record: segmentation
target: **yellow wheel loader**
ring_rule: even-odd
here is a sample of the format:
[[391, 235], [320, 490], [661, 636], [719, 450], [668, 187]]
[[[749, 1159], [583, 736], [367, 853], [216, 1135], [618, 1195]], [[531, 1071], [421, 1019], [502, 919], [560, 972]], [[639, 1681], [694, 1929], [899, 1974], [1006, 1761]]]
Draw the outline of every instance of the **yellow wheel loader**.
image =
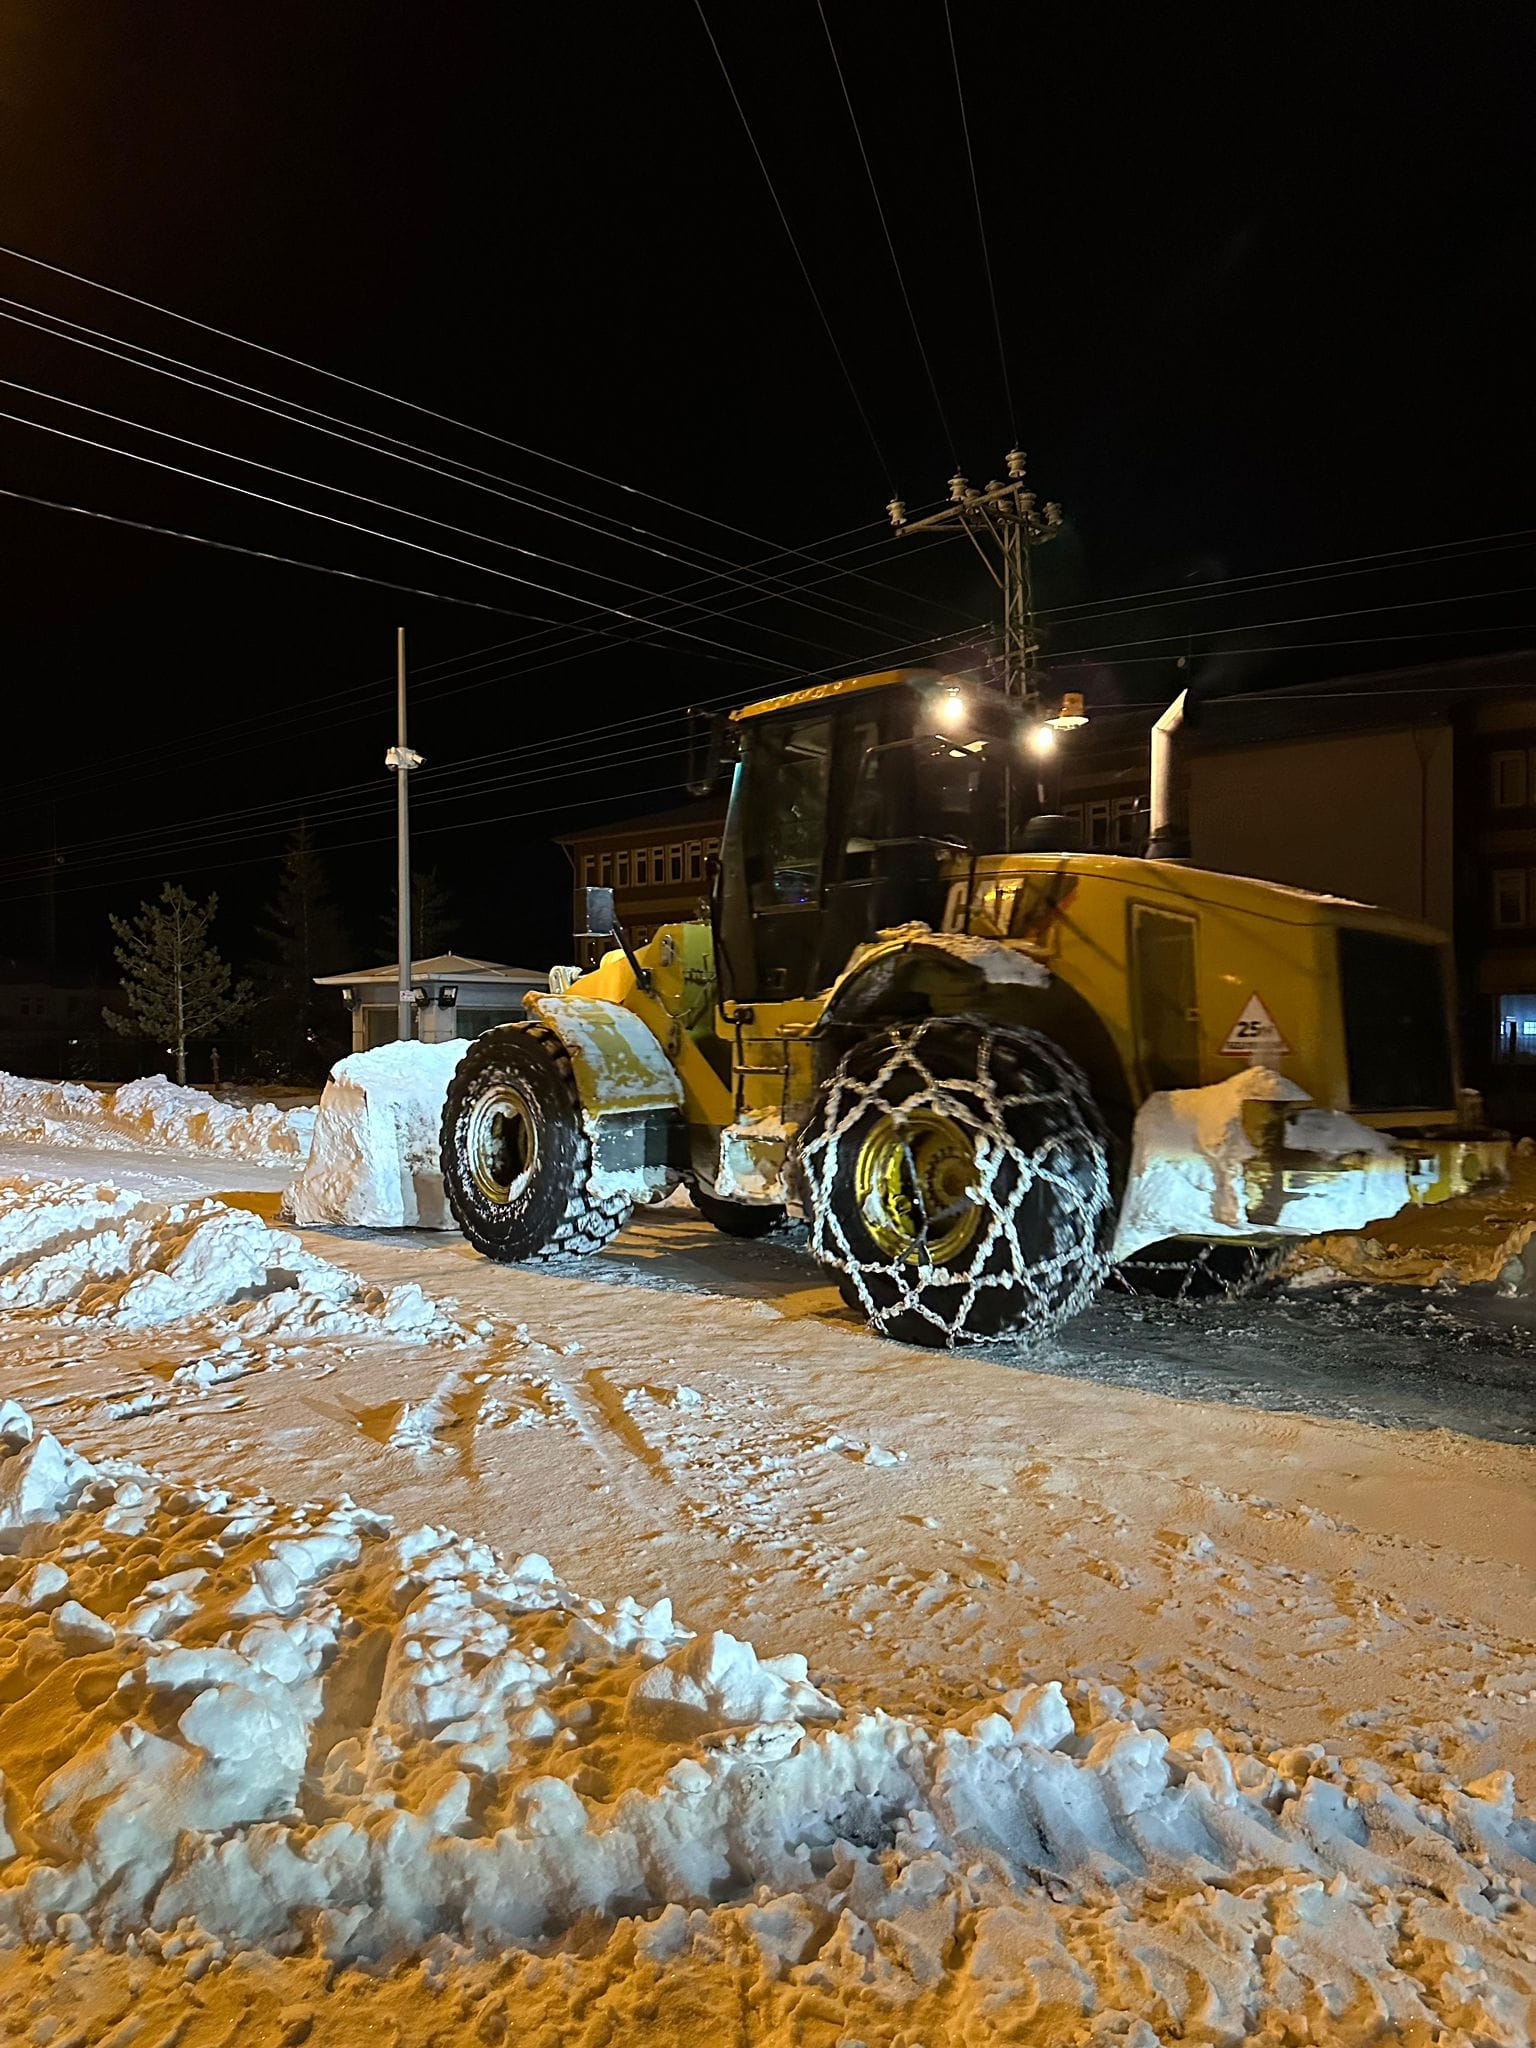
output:
[[[1161, 859], [1072, 849], [1065, 820], [1039, 812], [1031, 726], [1017, 701], [911, 669], [803, 689], [734, 714], [739, 754], [708, 919], [667, 927], [636, 951], [621, 930], [601, 964], [474, 1042], [450, 1084], [442, 1127], [442, 1171], [451, 1208], [469, 1241], [498, 1261], [561, 1259], [598, 1250], [633, 1210], [684, 1181], [709, 1222], [744, 1237], [802, 1218], [811, 1254], [876, 1331], [923, 1345], [1045, 1336], [1089, 1303], [1114, 1267], [1156, 1245], [1260, 1247], [1326, 1228], [1359, 1227], [1414, 1202], [1440, 1200], [1500, 1171], [1502, 1152], [1459, 1108], [1449, 949], [1433, 930], [1371, 908]], [[1174, 717], [1154, 734], [1153, 848], [1165, 844]]]

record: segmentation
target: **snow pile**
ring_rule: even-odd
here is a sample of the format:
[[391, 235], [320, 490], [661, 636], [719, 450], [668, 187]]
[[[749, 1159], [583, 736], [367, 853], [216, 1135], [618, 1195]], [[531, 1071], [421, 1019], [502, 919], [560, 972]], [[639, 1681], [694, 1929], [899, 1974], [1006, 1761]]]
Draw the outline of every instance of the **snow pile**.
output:
[[439, 1167], [439, 1132], [447, 1087], [470, 1042], [460, 1039], [442, 1045], [400, 1041], [337, 1061], [323, 1092], [308, 1157], [288, 1196], [294, 1217], [300, 1224], [346, 1224], [368, 1227], [455, 1227], [446, 1206]]
[[100, 1323], [147, 1329], [198, 1316], [252, 1337], [310, 1334], [359, 1334], [422, 1342], [462, 1339], [470, 1334], [415, 1283], [385, 1290], [366, 1284], [354, 1274], [305, 1250], [295, 1234], [271, 1229], [259, 1215], [208, 1198], [171, 1202], [81, 1182], [39, 1181], [20, 1176], [0, 1180], [0, 1314], [39, 1316], [68, 1323]]
[[1114, 1256], [1120, 1260], [1155, 1242], [1178, 1236], [1213, 1238], [1252, 1236], [1257, 1230], [1307, 1237], [1323, 1231], [1352, 1231], [1399, 1212], [1411, 1199], [1407, 1173], [1386, 1137], [1341, 1112], [1304, 1107], [1285, 1118], [1286, 1149], [1342, 1163], [1324, 1183], [1285, 1193], [1277, 1209], [1271, 1209], [1272, 1191], [1266, 1186], [1262, 1202], [1250, 1189], [1244, 1171], [1258, 1151], [1243, 1122], [1247, 1103], [1310, 1103], [1303, 1089], [1270, 1068], [1252, 1066], [1207, 1087], [1152, 1093], [1136, 1114], [1130, 1175], [1115, 1239]]
[[269, 1102], [239, 1108], [198, 1090], [177, 1085], [158, 1075], [128, 1083], [113, 1092], [100, 1092], [77, 1083], [48, 1083], [0, 1073], [0, 1138], [111, 1149], [149, 1149], [202, 1153], [253, 1160], [302, 1159], [308, 1146], [316, 1111], [306, 1106], [284, 1110]]
[[429, 1952], [438, 1966], [541, 1947], [579, 1928], [580, 1943], [529, 1986], [581, 1981], [615, 1997], [614, 2028], [657, 1973], [737, 1964], [717, 1990], [751, 1984], [753, 2006], [836, 2017], [828, 2038], [1075, 2041], [1153, 2048], [1159, 2039], [1521, 2042], [1536, 2023], [1536, 1835], [1503, 1776], [1460, 1787], [1434, 1771], [1335, 1758], [1316, 1745], [1261, 1754], [1201, 1727], [1168, 1736], [1114, 1690], [1038, 1683], [985, 1702], [956, 1722], [839, 1708], [805, 1679], [803, 1664], [719, 1634], [691, 1640], [665, 1602], [607, 1609], [566, 1589], [542, 1555], [505, 1567], [486, 1546], [429, 1526], [401, 1536], [349, 1500], [291, 1508], [77, 1458], [14, 1407], [0, 1413], [0, 1647], [9, 1711], [1, 1718], [0, 1941], [124, 1944], [200, 1979], [250, 1948], [369, 1964]]

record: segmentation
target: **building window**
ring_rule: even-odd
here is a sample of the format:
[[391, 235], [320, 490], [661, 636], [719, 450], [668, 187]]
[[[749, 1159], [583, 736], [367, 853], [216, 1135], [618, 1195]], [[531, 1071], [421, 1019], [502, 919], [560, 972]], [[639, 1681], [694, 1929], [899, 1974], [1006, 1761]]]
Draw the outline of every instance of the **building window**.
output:
[[1496, 927], [1507, 929], [1524, 928], [1528, 922], [1528, 904], [1527, 872], [1523, 869], [1495, 870], [1493, 877], [1493, 922]]
[[637, 849], [634, 854], [634, 881], [637, 887], [647, 886], [649, 878], [649, 857], [647, 849]]
[[1113, 805], [1110, 843], [1115, 849], [1133, 848], [1139, 837], [1138, 801], [1135, 797], [1115, 798]]
[[651, 878], [653, 887], [664, 884], [666, 877], [665, 850], [660, 847], [653, 847], [651, 858]]
[[627, 849], [619, 852], [616, 857], [616, 882], [619, 887], [628, 887], [630, 880], [630, 854]]
[[703, 849], [702, 842], [689, 842], [687, 849], [687, 874], [689, 880], [701, 880], [703, 875]]
[[682, 843], [673, 843], [668, 850], [668, 874], [670, 882], [677, 883], [684, 879], [684, 848]]
[[605, 886], [611, 886], [613, 881], [613, 861], [611, 853], [605, 853], [600, 856], [599, 869], [600, 885]]
[[1111, 807], [1108, 799], [1085, 803], [1086, 843], [1090, 849], [1106, 849], [1110, 842], [1110, 829]]
[[582, 873], [584, 884], [590, 886], [596, 881], [596, 856], [589, 853], [583, 856]]
[[707, 860], [718, 856], [720, 848], [720, 838], [709, 838], [704, 843], [704, 853]]
[[1501, 1060], [1536, 1063], [1536, 993], [1502, 995], [1495, 1000], [1495, 1056]]
[[[1492, 803], [1498, 809], [1524, 808], [1530, 800], [1530, 781], [1527, 749], [1495, 752], [1491, 759]], [[1536, 750], [1531, 750], [1532, 759], [1536, 761]]]

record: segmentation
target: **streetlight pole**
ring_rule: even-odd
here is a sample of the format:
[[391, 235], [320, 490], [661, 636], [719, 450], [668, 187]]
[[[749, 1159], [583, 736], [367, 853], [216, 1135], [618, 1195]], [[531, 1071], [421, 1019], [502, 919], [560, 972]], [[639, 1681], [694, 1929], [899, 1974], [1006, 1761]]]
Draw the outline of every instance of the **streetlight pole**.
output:
[[386, 764], [397, 776], [397, 968], [398, 1038], [403, 1041], [414, 1038], [414, 1006], [411, 920], [411, 892], [408, 783], [411, 770], [422, 765], [422, 757], [407, 745], [407, 718], [405, 628], [397, 628], [397, 743], [386, 753]]

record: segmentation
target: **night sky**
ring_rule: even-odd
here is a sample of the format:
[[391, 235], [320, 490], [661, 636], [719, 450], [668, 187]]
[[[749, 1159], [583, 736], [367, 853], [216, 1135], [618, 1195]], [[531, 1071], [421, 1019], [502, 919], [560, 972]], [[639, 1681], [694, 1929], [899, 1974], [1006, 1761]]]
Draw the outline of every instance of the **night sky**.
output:
[[[962, 541], [926, 550], [888, 537], [884, 501], [936, 502], [954, 465], [984, 483], [1016, 433], [1069, 528], [1039, 560], [1048, 653], [1097, 704], [1167, 697], [1185, 679], [1232, 688], [1527, 643], [1536, 633], [1532, 508], [1532, 19], [1512, 6], [1140, 10], [950, 0], [1013, 404], [994, 335], [943, 4], [823, 4], [901, 268], [893, 269], [815, 0], [705, 10], [845, 365], [841, 370], [692, 0], [641, 8], [13, 0], [0, 15], [0, 243], [428, 408], [423, 414], [0, 254], [0, 409], [378, 530], [371, 536], [0, 418], [0, 487], [411, 587], [421, 596], [0, 499], [6, 802], [0, 846], [0, 955], [36, 950], [43, 859], [55, 851], [60, 950], [79, 961], [103, 954], [106, 918], [172, 878], [222, 893], [226, 946], [244, 955], [286, 831], [304, 813], [331, 860], [360, 958], [375, 958], [394, 883], [389, 777], [394, 626], [409, 628], [422, 860], [460, 897], [462, 947], [537, 964], [567, 952], [565, 874], [551, 832], [679, 799], [675, 724], [600, 728], [888, 661], [897, 647], [984, 640], [993, 592]], [[1217, 593], [1210, 580], [1476, 540], [1440, 558]], [[240, 405], [100, 352], [130, 343], [248, 386]], [[1148, 612], [1108, 601], [1189, 586], [1193, 600]], [[797, 602], [774, 591], [832, 575], [824, 557], [866, 549]], [[259, 408], [315, 407], [327, 435]], [[686, 583], [665, 633], [639, 624]], [[94, 328], [73, 342], [20, 322]]]

